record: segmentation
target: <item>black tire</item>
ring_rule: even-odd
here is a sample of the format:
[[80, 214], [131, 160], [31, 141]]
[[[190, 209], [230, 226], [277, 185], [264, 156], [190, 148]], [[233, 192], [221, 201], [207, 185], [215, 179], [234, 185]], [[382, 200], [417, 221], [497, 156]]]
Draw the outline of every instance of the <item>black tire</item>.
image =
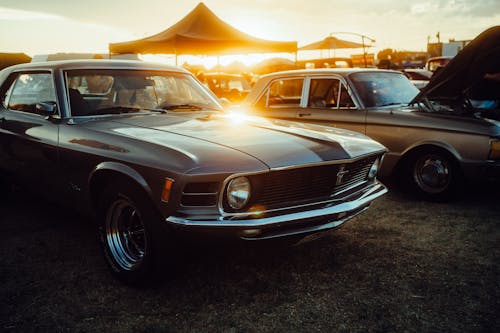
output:
[[447, 152], [440, 149], [430, 148], [429, 149], [413, 154], [406, 164], [405, 173], [406, 180], [414, 192], [425, 199], [438, 202], [447, 201], [456, 196], [459, 191], [461, 183], [461, 178], [460, 170], [455, 159]]
[[160, 282], [163, 272], [168, 265], [168, 257], [171, 244], [171, 235], [162, 224], [160, 216], [146, 194], [133, 183], [120, 181], [112, 184], [105, 189], [100, 200], [99, 233], [105, 259], [113, 274], [120, 280], [129, 285], [136, 286], [144, 286], [148, 284]]

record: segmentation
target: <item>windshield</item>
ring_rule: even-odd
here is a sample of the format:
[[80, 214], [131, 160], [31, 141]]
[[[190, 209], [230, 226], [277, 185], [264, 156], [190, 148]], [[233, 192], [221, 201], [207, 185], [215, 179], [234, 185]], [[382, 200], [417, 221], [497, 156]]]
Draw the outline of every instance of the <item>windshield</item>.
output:
[[219, 103], [190, 74], [161, 71], [131, 70], [91, 69], [87, 70], [75, 70], [66, 72], [66, 82], [72, 116], [99, 115], [148, 111], [180, 111], [185, 112], [203, 110], [221, 110]]
[[419, 91], [404, 74], [393, 72], [358, 72], [350, 75], [349, 78], [353, 83], [356, 90], [365, 107], [378, 107], [394, 105], [406, 105], [411, 102], [413, 98], [417, 95]]

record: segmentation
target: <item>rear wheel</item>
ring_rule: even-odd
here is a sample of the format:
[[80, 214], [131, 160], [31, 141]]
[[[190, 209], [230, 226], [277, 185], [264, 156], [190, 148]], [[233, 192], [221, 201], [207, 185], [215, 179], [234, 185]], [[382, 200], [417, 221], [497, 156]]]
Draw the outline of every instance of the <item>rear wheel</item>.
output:
[[459, 187], [460, 180], [459, 169], [453, 157], [448, 153], [438, 149], [429, 149], [415, 154], [410, 159], [405, 168], [407, 179], [415, 192], [420, 195], [429, 200], [436, 201], [446, 201], [453, 197], [456, 193]]
[[161, 224], [161, 218], [145, 193], [132, 184], [120, 182], [108, 187], [104, 192], [101, 198], [100, 221], [100, 238], [106, 260], [115, 276], [127, 284], [140, 285], [159, 280], [162, 272], [168, 263], [166, 259], [170, 236], [166, 229]]

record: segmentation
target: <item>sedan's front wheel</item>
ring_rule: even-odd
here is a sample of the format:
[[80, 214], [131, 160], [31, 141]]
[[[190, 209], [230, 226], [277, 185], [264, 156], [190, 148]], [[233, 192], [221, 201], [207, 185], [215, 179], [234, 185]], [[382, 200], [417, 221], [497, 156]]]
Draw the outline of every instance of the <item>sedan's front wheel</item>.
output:
[[167, 265], [164, 257], [168, 254], [167, 247], [169, 240], [169, 236], [166, 230], [161, 226], [161, 220], [146, 195], [132, 184], [126, 183], [115, 183], [107, 188], [101, 197], [100, 238], [106, 260], [115, 276], [126, 283], [133, 285], [141, 285], [159, 278], [163, 267]]
[[415, 155], [410, 161], [407, 171], [413, 188], [419, 194], [425, 198], [434, 201], [446, 201], [456, 194], [460, 179], [459, 170], [454, 159], [448, 154], [437, 149], [431, 149]]

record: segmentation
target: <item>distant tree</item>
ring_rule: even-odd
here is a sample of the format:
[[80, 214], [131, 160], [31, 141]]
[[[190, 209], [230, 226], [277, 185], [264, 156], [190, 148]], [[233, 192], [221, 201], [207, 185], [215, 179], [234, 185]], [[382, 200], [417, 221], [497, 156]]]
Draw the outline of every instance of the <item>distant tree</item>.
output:
[[392, 49], [384, 49], [377, 54], [377, 59], [382, 60], [389, 60], [394, 64], [398, 64], [398, 66], [401, 62], [403, 56], [404, 58], [404, 52], [400, 52]]
[[385, 49], [380, 51], [377, 55], [378, 63], [382, 65], [385, 68], [397, 69], [406, 66], [422, 67], [429, 55], [425, 52], [403, 51], [399, 51], [392, 49]]
[[378, 52], [377, 57], [378, 60], [383, 60], [392, 59], [393, 50], [391, 49], [385, 49]]

